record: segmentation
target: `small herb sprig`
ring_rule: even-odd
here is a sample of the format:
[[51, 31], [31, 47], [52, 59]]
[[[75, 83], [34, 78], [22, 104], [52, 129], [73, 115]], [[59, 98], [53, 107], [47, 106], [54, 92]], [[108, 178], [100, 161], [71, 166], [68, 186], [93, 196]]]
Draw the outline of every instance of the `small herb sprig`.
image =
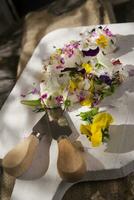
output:
[[92, 123], [93, 117], [99, 112], [99, 108], [97, 107], [92, 108], [90, 111], [84, 112], [82, 112], [78, 115], [76, 116], [80, 116], [83, 121], [87, 121], [88, 123]]

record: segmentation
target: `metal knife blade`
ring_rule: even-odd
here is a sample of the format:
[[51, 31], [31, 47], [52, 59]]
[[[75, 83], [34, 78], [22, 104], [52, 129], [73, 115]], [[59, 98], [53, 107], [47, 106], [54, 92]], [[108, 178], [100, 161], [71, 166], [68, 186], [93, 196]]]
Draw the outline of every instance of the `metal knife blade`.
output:
[[33, 128], [32, 132], [33, 130], [32, 134], [36, 136], [37, 137], [39, 138], [37, 139], [41, 139], [44, 135], [49, 133], [50, 132], [50, 128], [48, 120], [48, 116], [46, 112], [43, 117], [37, 122]]
[[48, 110], [47, 115], [48, 113], [48, 118], [50, 127], [50, 131], [53, 138], [57, 140], [59, 137], [65, 135], [63, 136], [68, 136], [68, 137], [73, 133], [74, 137], [75, 136], [74, 138], [76, 138], [76, 134], [78, 137], [78, 135], [77, 131], [75, 127], [70, 119], [69, 115], [68, 114], [65, 110], [62, 110], [62, 108], [55, 108], [57, 109], [52, 109]]
[[62, 108], [56, 108], [54, 109], [48, 109], [44, 116], [41, 118], [33, 128], [33, 134], [37, 136], [40, 140], [43, 135], [48, 133], [51, 134], [52, 138], [57, 140], [61, 135], [63, 135], [70, 136], [74, 131], [75, 133], [77, 132], [67, 113], [66, 111], [62, 110]]

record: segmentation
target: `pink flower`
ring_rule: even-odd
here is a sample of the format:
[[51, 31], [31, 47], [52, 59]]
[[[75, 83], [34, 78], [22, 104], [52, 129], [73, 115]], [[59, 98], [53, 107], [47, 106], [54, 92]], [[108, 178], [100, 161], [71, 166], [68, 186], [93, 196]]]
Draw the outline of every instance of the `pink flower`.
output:
[[61, 95], [59, 96], [58, 96], [55, 98], [58, 104], [61, 104], [63, 101], [63, 96]]
[[45, 95], [44, 93], [41, 97], [41, 100], [46, 99], [48, 95], [47, 94], [46, 92]]
[[104, 31], [107, 36], [112, 37], [113, 35], [111, 31], [106, 27], [108, 26], [104, 27], [103, 31]]
[[112, 63], [114, 65], [121, 65], [122, 64], [119, 59], [115, 59], [117, 60], [113, 60]]

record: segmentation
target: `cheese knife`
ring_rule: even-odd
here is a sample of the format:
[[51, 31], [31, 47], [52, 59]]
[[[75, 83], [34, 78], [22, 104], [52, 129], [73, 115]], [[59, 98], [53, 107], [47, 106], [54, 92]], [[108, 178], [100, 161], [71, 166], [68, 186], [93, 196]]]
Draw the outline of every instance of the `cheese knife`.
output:
[[25, 138], [18, 144], [5, 155], [2, 162], [3, 167], [6, 172], [12, 176], [19, 177], [21, 176], [28, 171], [32, 164], [32, 163], [39, 162], [36, 157], [38, 156], [40, 141], [45, 137], [45, 147], [44, 160], [47, 162], [45, 162], [43, 167], [44, 169], [40, 168], [42, 169], [38, 170], [38, 174], [34, 175], [34, 172], [31, 178], [33, 179], [37, 177], [39, 178], [41, 173], [42, 174], [42, 175], [47, 171], [49, 164], [49, 150], [51, 143], [51, 137], [47, 134], [49, 131], [49, 126], [47, 120], [47, 116], [45, 113], [44, 115], [37, 123], [34, 127], [33, 126], [32, 133], [26, 138]]
[[[76, 142], [74, 146], [73, 142], [69, 139], [69, 137], [72, 133], [72, 128], [74, 132], [74, 128], [71, 123], [71, 127], [70, 129], [69, 117], [67, 121], [67, 117], [64, 115], [68, 114], [60, 108], [55, 108], [57, 109], [48, 109], [44, 116], [41, 118], [33, 128], [32, 133], [29, 137], [25, 139], [21, 142], [9, 152], [7, 154], [3, 159], [3, 166], [6, 172], [13, 176], [18, 177], [24, 174], [30, 167], [34, 159], [34, 156], [40, 141], [45, 134], [50, 134], [50, 136], [58, 141], [58, 148], [59, 154], [58, 152], [57, 166], [59, 174], [60, 175], [62, 179], [73, 182], [78, 180], [82, 178], [82, 177], [85, 173], [86, 169], [86, 166], [84, 158], [82, 154], [82, 151], [77, 147]], [[47, 161], [44, 173], [44, 175], [47, 170], [49, 165], [49, 159], [47, 159]], [[47, 152], [43, 155], [49, 157], [49, 150], [50, 146], [48, 146], [48, 148]]]
[[57, 167], [60, 177], [64, 180], [70, 182], [75, 182], [79, 180], [85, 175], [86, 171], [86, 165], [84, 157], [84, 149], [82, 145], [79, 141], [74, 140], [78, 135], [74, 125], [73, 124], [69, 117], [68, 113], [60, 108], [56, 108], [56, 109], [49, 110], [47, 113], [48, 117], [48, 122], [50, 125], [50, 131], [53, 138], [57, 140], [58, 144], [58, 150]]

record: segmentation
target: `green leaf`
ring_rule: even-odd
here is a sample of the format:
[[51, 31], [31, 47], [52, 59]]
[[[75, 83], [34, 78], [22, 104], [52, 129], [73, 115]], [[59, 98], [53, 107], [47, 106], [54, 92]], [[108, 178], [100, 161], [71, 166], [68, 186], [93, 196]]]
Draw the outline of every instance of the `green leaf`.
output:
[[42, 107], [41, 100], [39, 99], [35, 100], [21, 100], [21, 103], [25, 105], [33, 107], [38, 106]]
[[36, 113], [40, 112], [44, 112], [46, 110], [43, 108], [36, 108], [32, 111]]
[[104, 97], [112, 95], [114, 92], [114, 87], [113, 86], [106, 89], [103, 89], [102, 92], [102, 98], [104, 98]]
[[95, 67], [98, 69], [105, 67], [100, 63], [98, 63], [100, 62], [96, 63]]
[[71, 105], [71, 101], [67, 99], [64, 101], [64, 105], [66, 109], [67, 108]]
[[98, 109], [100, 108], [97, 107], [92, 108], [90, 111], [85, 112], [81, 112], [79, 115], [82, 119], [84, 121], [88, 121], [86, 122], [92, 123], [92, 120], [94, 116], [98, 113]]

